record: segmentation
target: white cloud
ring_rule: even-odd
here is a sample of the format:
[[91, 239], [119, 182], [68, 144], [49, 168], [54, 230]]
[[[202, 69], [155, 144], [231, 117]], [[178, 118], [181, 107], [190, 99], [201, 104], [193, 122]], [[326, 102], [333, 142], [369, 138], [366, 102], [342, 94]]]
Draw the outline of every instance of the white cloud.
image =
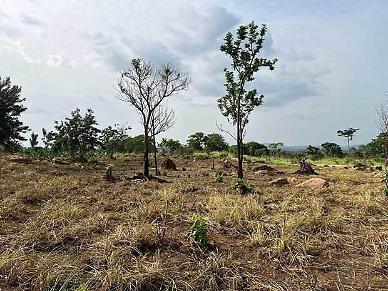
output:
[[[15, 83], [22, 85], [32, 111], [39, 113], [38, 108], [50, 113], [40, 120], [35, 113], [28, 116], [28, 123], [34, 128], [40, 128], [64, 116], [76, 106], [93, 108], [102, 124], [130, 121], [137, 131], [135, 115], [127, 106], [114, 99], [114, 87], [119, 69], [126, 66], [130, 58], [142, 57], [157, 64], [170, 62], [189, 72], [193, 80], [189, 91], [175, 99], [171, 100], [171, 105], [177, 109], [177, 126], [167, 134], [183, 138], [202, 125], [204, 131], [215, 130], [215, 119], [220, 119], [216, 101], [224, 92], [224, 77], [223, 68], [229, 64], [228, 58], [218, 50], [226, 31], [235, 31], [236, 25], [254, 20], [257, 24], [268, 23], [269, 32], [263, 53], [265, 57], [278, 57], [279, 61], [274, 72], [261, 71], [257, 74], [255, 85], [265, 96], [263, 108], [252, 116], [251, 139], [255, 138], [267, 141], [284, 136], [285, 143], [313, 143], [309, 138], [318, 140], [317, 127], [324, 138], [334, 135], [338, 126], [345, 127], [354, 119], [363, 123], [359, 134], [360, 140], [365, 141], [374, 133], [374, 104], [387, 95], [381, 94], [386, 90], [388, 41], [383, 37], [388, 23], [385, 13], [388, 9], [388, 3], [377, 1], [367, 5], [360, 1], [339, 1], [320, 2], [319, 9], [306, 0], [259, 2], [255, 1], [187, 0], [131, 0], [104, 0], [98, 1], [0, 0], [0, 65], [2, 74], [11, 75]], [[304, 122], [315, 117], [315, 122]]]
[[40, 62], [38, 58], [34, 57], [28, 53], [27, 52], [24, 45], [23, 45], [21, 40], [19, 39], [15, 39], [17, 40], [3, 40], [0, 44], [0, 48], [3, 50], [7, 52], [16, 54], [20, 56], [25, 62], [32, 64], [39, 64]]

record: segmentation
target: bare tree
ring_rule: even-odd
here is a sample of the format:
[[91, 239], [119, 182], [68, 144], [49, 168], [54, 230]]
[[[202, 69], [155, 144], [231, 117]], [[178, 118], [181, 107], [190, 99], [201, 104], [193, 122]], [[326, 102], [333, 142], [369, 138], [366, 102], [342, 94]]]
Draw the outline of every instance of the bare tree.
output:
[[149, 178], [149, 146], [152, 136], [152, 120], [156, 110], [160, 107], [165, 99], [187, 89], [190, 83], [188, 74], [184, 73], [168, 64], [164, 65], [159, 68], [154, 67], [150, 62], [145, 62], [140, 59], [132, 59], [129, 68], [122, 70], [118, 83], [118, 91], [117, 98], [125, 102], [127, 102], [137, 110], [140, 116], [140, 121], [143, 126], [144, 132], [144, 169], [143, 174], [145, 178]]
[[382, 137], [383, 141], [383, 148], [384, 154], [385, 166], [387, 169], [388, 163], [388, 106], [383, 104], [382, 104], [378, 110], [377, 111], [379, 126], [379, 135]]
[[382, 104], [378, 110], [377, 110], [379, 126], [379, 136], [382, 140], [383, 144], [384, 166], [384, 177], [383, 181], [385, 185], [385, 187], [384, 192], [387, 197], [388, 195], [388, 109], [387, 105]]
[[155, 171], [155, 175], [159, 175], [158, 174], [157, 153], [156, 138], [157, 135], [168, 130], [169, 129], [174, 125], [175, 121], [175, 115], [173, 110], [172, 109], [168, 109], [161, 106], [159, 106], [154, 112], [152, 116], [152, 134], [154, 149], [154, 157]]

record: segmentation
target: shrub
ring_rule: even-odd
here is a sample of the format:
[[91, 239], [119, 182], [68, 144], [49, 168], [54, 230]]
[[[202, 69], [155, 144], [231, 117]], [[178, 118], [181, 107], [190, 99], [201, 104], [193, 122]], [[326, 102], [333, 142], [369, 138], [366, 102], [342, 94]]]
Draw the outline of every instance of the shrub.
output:
[[253, 193], [254, 191], [254, 185], [250, 182], [240, 178], [236, 178], [238, 179], [233, 180], [231, 185], [233, 189], [239, 189], [243, 191], [244, 193], [241, 194], [249, 193]]
[[194, 216], [192, 219], [190, 228], [189, 229], [189, 234], [191, 238], [193, 238], [196, 243], [200, 246], [204, 246], [208, 244], [208, 238], [207, 233], [206, 224], [204, 220], [201, 216]]
[[214, 181], [218, 183], [224, 182], [223, 181], [224, 173], [222, 171], [218, 171], [215, 175], [214, 177]]

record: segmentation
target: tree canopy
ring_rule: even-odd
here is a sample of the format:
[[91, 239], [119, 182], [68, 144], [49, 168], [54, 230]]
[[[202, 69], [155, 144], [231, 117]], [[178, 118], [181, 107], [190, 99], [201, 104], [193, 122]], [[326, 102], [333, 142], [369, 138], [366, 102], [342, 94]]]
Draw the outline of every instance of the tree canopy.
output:
[[325, 153], [326, 154], [330, 156], [341, 157], [343, 154], [341, 147], [338, 144], [330, 142], [326, 142], [322, 144], [321, 145]]
[[342, 130], [338, 130], [337, 132], [338, 136], [345, 137], [347, 139], [347, 143], [348, 149], [349, 151], [350, 145], [350, 141], [353, 140], [353, 137], [355, 133], [360, 129], [356, 128], [347, 128], [349, 129]]
[[242, 25], [237, 29], [235, 37], [231, 32], [227, 33], [224, 39], [224, 43], [220, 46], [220, 50], [230, 57], [231, 61], [231, 67], [224, 69], [225, 75], [225, 84], [226, 94], [218, 100], [218, 106], [221, 112], [227, 119], [231, 123], [236, 127], [236, 134], [234, 137], [237, 143], [238, 161], [238, 177], [243, 179], [243, 170], [242, 166], [243, 156], [243, 139], [246, 126], [248, 123], [250, 113], [258, 106], [262, 104], [264, 95], [259, 95], [257, 89], [248, 89], [247, 85], [253, 82], [255, 73], [264, 67], [273, 70], [277, 59], [269, 60], [260, 56], [264, 43], [267, 30], [266, 25], [262, 25], [260, 29], [253, 21], [247, 25]]
[[226, 150], [228, 149], [228, 145], [225, 141], [222, 135], [216, 133], [212, 133], [207, 135], [206, 136], [204, 139], [204, 147], [206, 151], [221, 151]]
[[170, 139], [163, 138], [161, 142], [159, 144], [160, 149], [163, 154], [168, 154], [175, 153], [182, 149], [183, 147], [181, 143], [178, 140]]
[[11, 80], [8, 76], [4, 79], [0, 78], [0, 149], [2, 148], [6, 150], [14, 150], [20, 147], [20, 141], [24, 141], [27, 139], [22, 135], [28, 131], [28, 126], [24, 125], [20, 118], [21, 113], [22, 113], [28, 109], [21, 104], [27, 99], [21, 97], [21, 92], [22, 88], [19, 86], [11, 84]]
[[47, 144], [52, 148], [54, 152], [58, 152], [65, 151], [69, 153], [72, 158], [85, 159], [86, 152], [94, 149], [101, 144], [99, 140], [99, 136], [100, 130], [96, 127], [97, 125], [93, 111], [89, 108], [83, 117], [81, 114], [81, 110], [77, 108], [76, 110], [71, 112], [71, 116], [60, 122], [56, 121], [55, 123], [54, 130], [46, 134]]
[[189, 136], [187, 141], [187, 145], [189, 149], [196, 151], [202, 151], [204, 148], [204, 143], [206, 136], [206, 134], [202, 132], [198, 132]]

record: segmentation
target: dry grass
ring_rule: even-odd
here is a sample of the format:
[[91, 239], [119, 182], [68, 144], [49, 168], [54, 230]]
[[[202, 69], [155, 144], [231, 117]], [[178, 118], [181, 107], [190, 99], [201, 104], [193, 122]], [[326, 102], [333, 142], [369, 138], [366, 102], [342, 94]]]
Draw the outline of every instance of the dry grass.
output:
[[[267, 182], [277, 177], [255, 174], [248, 169], [254, 165], [248, 165], [247, 178], [255, 185], [256, 195], [240, 196], [229, 187], [235, 175], [227, 169], [222, 183], [215, 183], [213, 177], [218, 169], [211, 171], [211, 160], [177, 160], [178, 166], [185, 167], [187, 171], [169, 172], [167, 179], [172, 183], [135, 183], [122, 179], [114, 183], [103, 180], [104, 165], [54, 165], [44, 161], [36, 161], [28, 166], [8, 162], [6, 156], [1, 156], [0, 163], [0, 290], [388, 290], [388, 203], [381, 190], [380, 176], [375, 172], [354, 171], [339, 167], [318, 169], [322, 177], [329, 181], [329, 187], [321, 189], [303, 189], [293, 185], [308, 178], [294, 176], [296, 182], [284, 187], [270, 187]], [[200, 248], [187, 236], [192, 215], [200, 215], [205, 218], [210, 245]], [[137, 158], [115, 160], [114, 173], [117, 177], [130, 176], [142, 167]], [[275, 166], [284, 172], [291, 173], [296, 166]]]

